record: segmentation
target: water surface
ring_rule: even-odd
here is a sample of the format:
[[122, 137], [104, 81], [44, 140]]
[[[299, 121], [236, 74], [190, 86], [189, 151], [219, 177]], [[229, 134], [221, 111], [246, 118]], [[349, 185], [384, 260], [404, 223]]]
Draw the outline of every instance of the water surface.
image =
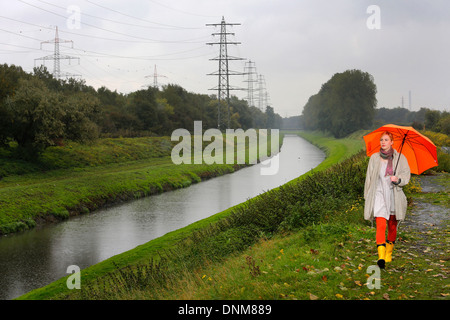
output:
[[279, 157], [279, 172], [275, 175], [260, 175], [260, 169], [263, 164], [259, 164], [219, 177], [193, 185], [187, 188], [152, 196], [72, 218], [67, 221], [14, 235], [0, 237], [0, 299], [12, 299], [32, 290], [46, 285], [66, 275], [68, 265], [77, 265], [82, 269], [140, 245], [165, 234], [217, 213], [273, 188], [277, 187], [305, 173], [318, 165], [325, 157], [323, 152], [300, 137], [286, 135], [280, 153], [275, 157]]

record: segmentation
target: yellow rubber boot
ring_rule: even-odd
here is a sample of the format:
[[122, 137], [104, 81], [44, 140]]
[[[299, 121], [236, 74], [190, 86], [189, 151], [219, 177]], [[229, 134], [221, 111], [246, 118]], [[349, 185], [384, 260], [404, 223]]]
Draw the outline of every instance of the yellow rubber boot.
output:
[[394, 247], [394, 242], [388, 241], [387, 240], [386, 247], [385, 262], [391, 262], [392, 260], [392, 255]]
[[386, 249], [386, 244], [384, 243], [382, 244], [378, 244], [377, 246], [378, 254], [378, 258], [377, 265], [382, 269], [386, 268], [385, 267]]

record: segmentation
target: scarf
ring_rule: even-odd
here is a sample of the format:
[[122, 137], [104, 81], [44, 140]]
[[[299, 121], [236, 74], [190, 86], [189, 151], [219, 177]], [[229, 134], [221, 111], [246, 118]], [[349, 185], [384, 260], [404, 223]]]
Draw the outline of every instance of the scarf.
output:
[[388, 163], [386, 169], [385, 176], [389, 176], [393, 175], [393, 158], [394, 150], [392, 147], [387, 151], [383, 151], [385, 150], [380, 149], [380, 155], [382, 159], [388, 160]]

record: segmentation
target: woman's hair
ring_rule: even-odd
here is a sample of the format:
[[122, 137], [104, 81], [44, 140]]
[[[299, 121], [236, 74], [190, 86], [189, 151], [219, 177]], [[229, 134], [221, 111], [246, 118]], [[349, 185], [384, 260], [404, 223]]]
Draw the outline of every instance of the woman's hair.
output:
[[393, 141], [394, 141], [393, 135], [392, 133], [388, 131], [384, 131], [380, 136], [380, 139], [385, 135], [389, 136], [390, 140]]

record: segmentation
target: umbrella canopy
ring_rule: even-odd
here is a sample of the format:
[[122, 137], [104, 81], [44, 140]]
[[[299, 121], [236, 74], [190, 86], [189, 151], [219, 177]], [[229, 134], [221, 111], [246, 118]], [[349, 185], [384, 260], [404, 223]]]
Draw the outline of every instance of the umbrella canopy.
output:
[[436, 147], [431, 140], [417, 131], [412, 127], [400, 126], [392, 124], [387, 124], [371, 132], [363, 137], [366, 145], [366, 152], [368, 156], [380, 151], [380, 143], [381, 133], [385, 131], [391, 132], [394, 138], [393, 148], [404, 155], [408, 162], [411, 172], [415, 174], [419, 174], [430, 168], [438, 165]]

